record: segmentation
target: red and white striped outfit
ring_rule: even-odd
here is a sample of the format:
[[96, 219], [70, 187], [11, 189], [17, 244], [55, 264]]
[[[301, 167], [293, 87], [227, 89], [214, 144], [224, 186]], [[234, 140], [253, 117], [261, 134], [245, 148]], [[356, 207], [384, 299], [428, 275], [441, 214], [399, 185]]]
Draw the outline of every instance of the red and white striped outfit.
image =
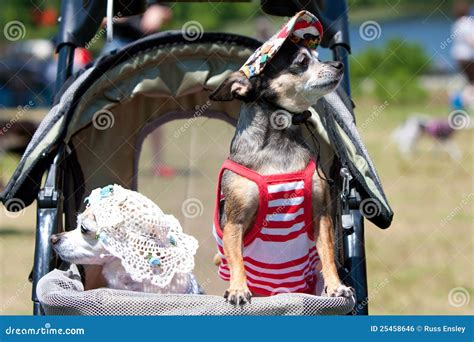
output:
[[213, 231], [222, 261], [218, 272], [221, 278], [228, 281], [230, 277], [229, 268], [224, 253], [222, 238], [223, 232], [219, 224], [219, 205], [221, 198], [220, 184], [223, 171], [228, 169], [256, 183], [259, 190], [259, 206], [253, 227], [246, 232], [243, 243], [243, 254], [248, 286], [253, 293], [267, 296], [280, 293], [294, 292], [315, 294], [318, 273], [316, 269], [319, 257], [315, 246], [312, 217], [312, 179], [316, 165], [312, 159], [303, 171], [288, 174], [262, 175], [230, 160], [226, 160], [219, 173], [218, 188]]

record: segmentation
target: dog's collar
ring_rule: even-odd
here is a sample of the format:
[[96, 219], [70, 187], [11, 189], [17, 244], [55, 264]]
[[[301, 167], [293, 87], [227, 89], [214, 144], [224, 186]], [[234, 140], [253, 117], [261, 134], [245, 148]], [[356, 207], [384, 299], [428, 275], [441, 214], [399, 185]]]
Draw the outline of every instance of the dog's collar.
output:
[[297, 125], [306, 123], [308, 119], [312, 116], [312, 114], [310, 110], [305, 110], [301, 112], [292, 112], [269, 101], [265, 99], [264, 98], [264, 102], [265, 102], [269, 105], [270, 109], [274, 111], [274, 112], [279, 111], [285, 112], [291, 114], [292, 125]]
[[311, 112], [308, 110], [306, 110], [300, 113], [292, 113], [292, 124], [294, 125], [298, 125], [304, 123], [306, 123], [308, 119], [312, 116]]

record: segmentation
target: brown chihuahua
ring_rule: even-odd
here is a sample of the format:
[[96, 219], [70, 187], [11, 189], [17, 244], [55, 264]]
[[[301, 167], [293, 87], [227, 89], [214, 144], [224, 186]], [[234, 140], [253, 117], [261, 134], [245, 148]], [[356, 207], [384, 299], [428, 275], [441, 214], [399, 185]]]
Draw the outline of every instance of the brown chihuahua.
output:
[[[249, 78], [239, 71], [231, 74], [210, 96], [211, 100], [226, 101], [237, 99], [243, 101], [237, 126], [231, 145], [229, 159], [224, 165], [219, 179], [220, 187], [218, 206], [216, 211], [215, 234], [220, 252], [216, 260], [223, 267], [219, 272], [222, 278], [231, 281], [224, 297], [234, 304], [244, 304], [251, 299], [252, 292], [257, 295], [270, 295], [282, 292], [298, 292], [315, 293], [310, 284], [315, 275], [308, 268], [315, 268], [315, 255], [319, 254], [326, 291], [329, 296], [353, 297], [353, 290], [341, 283], [335, 263], [330, 191], [328, 183], [319, 177], [319, 165], [314, 166], [313, 152], [305, 142], [300, 126], [294, 123], [295, 116], [308, 113], [307, 109], [323, 96], [335, 90], [343, 77], [343, 65], [339, 62], [320, 62], [316, 51], [297, 45], [291, 41], [286, 41], [260, 74]], [[308, 194], [304, 194], [303, 184], [286, 175], [303, 175], [309, 171]], [[289, 124], [284, 127], [275, 123], [275, 113], [289, 115]], [[270, 179], [277, 182], [264, 188], [258, 184], [257, 179]], [[288, 228], [287, 222], [292, 225], [283, 239], [281, 229], [271, 231], [271, 227]], [[300, 213], [307, 217], [300, 225], [296, 218]], [[286, 240], [298, 241], [296, 245], [285, 247]], [[273, 202], [279, 204], [277, 210], [270, 211]], [[286, 267], [285, 274], [279, 274], [278, 267]], [[304, 200], [308, 202], [308, 210], [304, 211]], [[255, 253], [261, 256], [260, 262], [254, 258]], [[293, 185], [292, 192], [285, 192]], [[312, 245], [306, 247], [308, 240]]]

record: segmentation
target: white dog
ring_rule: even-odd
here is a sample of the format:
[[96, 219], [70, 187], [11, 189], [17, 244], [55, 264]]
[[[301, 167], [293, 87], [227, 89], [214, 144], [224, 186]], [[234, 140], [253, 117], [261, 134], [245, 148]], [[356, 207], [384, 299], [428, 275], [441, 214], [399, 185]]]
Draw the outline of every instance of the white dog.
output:
[[178, 220], [171, 215], [165, 215], [157, 205], [144, 196], [134, 191], [127, 190], [118, 185], [110, 185], [103, 188], [95, 189], [86, 200], [87, 206], [83, 213], [78, 215], [77, 228], [71, 231], [52, 235], [50, 239], [54, 249], [62, 260], [76, 264], [103, 265], [103, 274], [109, 288], [156, 293], [188, 294], [201, 292], [192, 271], [194, 267], [194, 256], [198, 247], [198, 242], [194, 237], [184, 234]]

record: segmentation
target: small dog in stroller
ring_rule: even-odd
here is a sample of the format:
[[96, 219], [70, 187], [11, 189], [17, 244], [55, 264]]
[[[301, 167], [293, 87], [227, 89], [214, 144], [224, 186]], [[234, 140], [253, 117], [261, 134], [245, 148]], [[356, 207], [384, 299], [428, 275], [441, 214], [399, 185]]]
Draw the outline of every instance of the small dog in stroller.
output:
[[288, 292], [300, 292], [317, 295], [319, 273], [317, 269], [321, 264], [325, 287], [329, 296], [353, 297], [353, 290], [341, 283], [335, 263], [331, 201], [329, 187], [326, 181], [321, 178], [321, 168], [312, 157], [313, 153], [306, 143], [299, 125], [312, 115], [308, 108], [323, 96], [335, 90], [343, 77], [343, 65], [339, 62], [320, 62], [314, 49], [322, 37], [322, 27], [317, 18], [309, 12], [301, 11], [289, 20], [283, 28], [253, 54], [239, 71], [233, 73], [209, 96], [213, 101], [243, 100], [240, 116], [230, 150], [230, 155], [221, 168], [214, 226], [214, 234], [218, 247], [218, 254], [215, 260], [218, 265], [221, 278], [231, 282], [224, 295], [232, 304], [244, 304], [251, 299], [252, 294], [264, 296]]
[[202, 292], [192, 272], [194, 268], [194, 256], [198, 247], [198, 242], [194, 237], [184, 234], [178, 221], [173, 215], [167, 215], [153, 202], [138, 192], [127, 190], [118, 185], [111, 185], [101, 188], [95, 189], [86, 200], [86, 209], [78, 216], [76, 229], [51, 236], [50, 241], [55, 251], [64, 261], [76, 264], [103, 266], [102, 273], [109, 288], [153, 293], [172, 294], [197, 294]]

